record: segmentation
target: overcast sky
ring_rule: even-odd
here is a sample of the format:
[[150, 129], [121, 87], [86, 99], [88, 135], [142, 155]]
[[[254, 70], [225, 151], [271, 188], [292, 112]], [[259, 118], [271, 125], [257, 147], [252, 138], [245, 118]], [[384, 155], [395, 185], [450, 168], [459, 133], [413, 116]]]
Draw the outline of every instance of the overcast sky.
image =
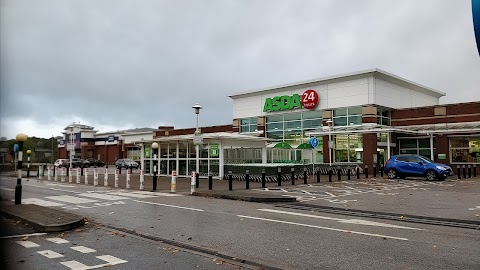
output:
[[39, 137], [57, 136], [73, 121], [92, 126], [102, 132], [127, 128], [172, 125], [179, 127], [195, 127], [195, 116], [191, 106], [198, 101], [203, 107], [200, 116], [200, 126], [232, 124], [232, 103], [227, 94], [373, 68], [378, 68], [446, 93], [440, 103], [450, 103], [480, 100], [480, 61], [474, 37], [470, 0], [372, 0], [312, 1], [216, 0], [163, 1], [155, 0], [82, 0], [74, 1], [0, 0], [1, 53], [0, 136], [11, 138], [20, 132]]

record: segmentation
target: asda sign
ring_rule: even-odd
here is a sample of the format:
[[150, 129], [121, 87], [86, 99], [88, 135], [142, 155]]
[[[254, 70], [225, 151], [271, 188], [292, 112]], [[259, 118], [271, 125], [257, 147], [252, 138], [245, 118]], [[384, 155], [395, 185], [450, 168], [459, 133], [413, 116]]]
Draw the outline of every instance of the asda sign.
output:
[[289, 96], [286, 95], [282, 96], [278, 96], [271, 98], [266, 98], [264, 105], [263, 112], [273, 112], [278, 111], [298, 109], [302, 108], [309, 109], [314, 109], [318, 105], [319, 99], [317, 92], [313, 90], [306, 90], [302, 95], [296, 94]]

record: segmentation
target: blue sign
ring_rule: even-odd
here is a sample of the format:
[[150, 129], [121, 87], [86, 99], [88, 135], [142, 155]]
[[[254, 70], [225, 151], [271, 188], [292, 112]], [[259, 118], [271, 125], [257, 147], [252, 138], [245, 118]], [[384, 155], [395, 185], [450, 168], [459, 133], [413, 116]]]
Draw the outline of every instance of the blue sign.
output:
[[114, 142], [115, 140], [114, 136], [109, 136], [108, 138], [108, 142]]
[[472, 13], [474, 28], [475, 38], [476, 36], [477, 49], [480, 55], [480, 0], [472, 0]]
[[15, 153], [19, 151], [19, 147], [18, 144], [14, 144], [14, 148], [13, 146], [14, 150]]
[[319, 144], [319, 142], [317, 138], [316, 137], [312, 137], [311, 139], [310, 137], [309, 143], [312, 148], [316, 148]]

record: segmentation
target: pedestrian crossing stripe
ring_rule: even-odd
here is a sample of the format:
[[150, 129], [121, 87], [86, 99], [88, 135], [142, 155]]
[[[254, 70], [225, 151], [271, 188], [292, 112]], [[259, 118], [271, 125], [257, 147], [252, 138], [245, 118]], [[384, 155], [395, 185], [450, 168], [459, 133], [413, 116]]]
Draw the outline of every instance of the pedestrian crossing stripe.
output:
[[64, 257], [64, 255], [58, 253], [51, 250], [44, 250], [42, 251], [37, 251], [38, 254], [39, 252], [39, 254], [44, 256], [50, 259]]
[[54, 202], [44, 200], [35, 198], [24, 198], [26, 199], [22, 199], [22, 204], [33, 204], [46, 207], [50, 207], [61, 206], [65, 205], [65, 204]]
[[109, 200], [122, 200], [127, 199], [126, 197], [122, 197], [113, 195], [106, 194], [92, 193], [80, 193], [82, 194], [78, 194], [81, 196], [98, 199]]
[[54, 243], [59, 244], [69, 243], [69, 241], [61, 238], [47, 238], [46, 240]]
[[26, 248], [31, 248], [38, 247], [41, 246], [33, 242], [29, 241], [16, 241], [16, 243], [21, 245]]
[[74, 260], [70, 261], [62, 262], [60, 263], [73, 270], [86, 269], [94, 269], [98, 268], [107, 267], [128, 262], [128, 261], [120, 259], [110, 255], [105, 255], [101, 256], [96, 256], [96, 258], [102, 260], [106, 262], [105, 264], [102, 264], [91, 266], [86, 265]]
[[75, 204], [88, 203], [99, 202], [96, 200], [82, 198], [66, 195], [61, 195], [59, 196], [54, 196], [46, 197], [44, 198], [48, 199], [65, 202]]
[[74, 247], [69, 247], [72, 249], [78, 251], [82, 253], [89, 253], [96, 252], [96, 250], [88, 248], [89, 247], [81, 246], [76, 246]]

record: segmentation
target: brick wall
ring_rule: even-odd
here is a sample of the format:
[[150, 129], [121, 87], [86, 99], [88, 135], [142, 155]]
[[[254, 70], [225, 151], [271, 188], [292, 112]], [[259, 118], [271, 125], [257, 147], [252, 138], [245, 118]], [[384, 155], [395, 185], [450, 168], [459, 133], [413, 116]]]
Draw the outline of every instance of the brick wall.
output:
[[[471, 102], [469, 103], [465, 103], [441, 105], [427, 107], [403, 109], [399, 109], [392, 111], [392, 125], [397, 126], [432, 124], [451, 123], [466, 122], [475, 122], [480, 121], [480, 102]], [[435, 115], [435, 110], [438, 110], [437, 115]]]

